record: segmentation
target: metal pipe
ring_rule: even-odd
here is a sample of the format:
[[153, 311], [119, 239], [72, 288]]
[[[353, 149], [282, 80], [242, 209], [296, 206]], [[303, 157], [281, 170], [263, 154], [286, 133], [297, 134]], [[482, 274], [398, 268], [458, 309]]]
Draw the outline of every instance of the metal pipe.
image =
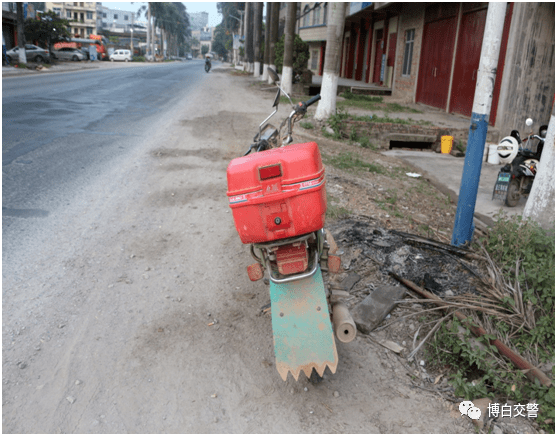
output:
[[354, 340], [356, 336], [356, 326], [352, 317], [348, 309], [344, 304], [339, 303], [334, 305], [332, 309], [333, 315], [333, 329], [337, 337], [340, 341], [344, 343], [348, 343]]
[[[501, 354], [508, 358], [520, 369], [525, 371], [525, 375], [533, 382], [536, 378], [543, 385], [548, 387], [552, 385], [552, 382], [542, 371], [535, 367], [519, 355], [515, 353], [499, 340], [495, 339], [488, 342], [497, 348]], [[448, 310], [451, 307], [440, 298], [433, 294], [419, 287], [411, 281], [402, 278], [391, 272], [390, 274], [397, 280], [420, 295], [432, 300], [436, 304], [441, 307], [446, 306]], [[488, 333], [482, 328], [469, 323], [465, 315], [455, 310], [454, 314], [462, 324], [479, 337], [486, 335]]]

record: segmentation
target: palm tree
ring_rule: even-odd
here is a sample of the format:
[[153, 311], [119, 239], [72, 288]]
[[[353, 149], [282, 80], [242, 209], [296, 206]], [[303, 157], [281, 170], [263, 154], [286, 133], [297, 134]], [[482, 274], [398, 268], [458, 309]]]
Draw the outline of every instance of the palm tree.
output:
[[266, 7], [265, 35], [264, 59], [264, 65], [262, 79], [264, 81], [268, 81], [268, 75], [267, 68], [269, 67], [270, 51], [270, 32], [271, 24], [270, 26], [271, 18], [271, 2], [267, 2]]
[[151, 41], [152, 37], [151, 32], [151, 2], [148, 2], [147, 5], [142, 5], [137, 13], [138, 19], [143, 12], [147, 20], [147, 29], [146, 50], [146, 57], [148, 60], [151, 53]]
[[177, 52], [181, 45], [185, 44], [186, 38], [191, 35], [191, 31], [186, 9], [185, 4], [178, 2], [151, 2], [146, 6], [141, 7], [138, 14], [147, 11], [148, 17], [148, 50], [154, 55], [155, 34], [154, 29], [158, 27], [161, 31], [161, 48], [170, 47], [169, 38]]
[[[279, 15], [280, 9], [280, 3], [276, 2], [272, 2], [271, 22], [270, 37], [269, 60], [269, 66], [275, 70], [276, 70], [275, 59], [275, 46], [278, 39]], [[273, 84], [272, 77], [269, 76], [268, 81], [269, 84]]]
[[340, 50], [344, 28], [345, 10], [345, 3], [337, 2], [330, 2], [327, 21], [327, 37], [324, 68], [321, 90], [321, 97], [314, 118], [318, 120], [323, 120], [328, 119], [330, 115], [334, 114], [336, 110], [336, 97], [340, 65]]
[[290, 95], [292, 91], [293, 61], [293, 56], [294, 40], [296, 21], [297, 3], [293, 2], [289, 2], [287, 5], [285, 29], [284, 50], [284, 55], [282, 73], [281, 87]]
[[254, 20], [254, 35], [253, 39], [254, 51], [254, 77], [260, 77], [260, 64], [261, 58], [260, 51], [262, 18], [263, 6], [262, 2], [255, 3]]

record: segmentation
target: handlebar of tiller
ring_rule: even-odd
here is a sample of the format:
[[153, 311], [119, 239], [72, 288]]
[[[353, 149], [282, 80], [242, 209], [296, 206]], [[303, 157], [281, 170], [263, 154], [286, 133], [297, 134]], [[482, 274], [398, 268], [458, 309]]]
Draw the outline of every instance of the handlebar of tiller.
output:
[[296, 109], [302, 109], [303, 113], [304, 112], [308, 109], [307, 108], [321, 99], [321, 95], [319, 94], [306, 101], [307, 102], [299, 102], [298, 104], [298, 108]]

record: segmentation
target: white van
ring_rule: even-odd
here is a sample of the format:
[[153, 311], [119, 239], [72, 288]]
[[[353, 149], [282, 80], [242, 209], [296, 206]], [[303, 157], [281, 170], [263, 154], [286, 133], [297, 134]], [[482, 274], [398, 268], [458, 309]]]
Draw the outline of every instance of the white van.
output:
[[115, 50], [111, 56], [110, 54], [110, 61], [123, 61], [127, 62], [132, 60], [131, 50], [125, 50], [119, 49], [121, 50]]

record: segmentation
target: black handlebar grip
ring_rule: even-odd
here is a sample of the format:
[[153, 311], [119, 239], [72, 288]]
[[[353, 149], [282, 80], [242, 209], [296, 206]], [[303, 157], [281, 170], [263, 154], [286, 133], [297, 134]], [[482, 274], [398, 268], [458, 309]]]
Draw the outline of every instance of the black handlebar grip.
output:
[[321, 95], [319, 94], [306, 101], [305, 104], [305, 105], [309, 107], [310, 106], [315, 103], [321, 99]]

